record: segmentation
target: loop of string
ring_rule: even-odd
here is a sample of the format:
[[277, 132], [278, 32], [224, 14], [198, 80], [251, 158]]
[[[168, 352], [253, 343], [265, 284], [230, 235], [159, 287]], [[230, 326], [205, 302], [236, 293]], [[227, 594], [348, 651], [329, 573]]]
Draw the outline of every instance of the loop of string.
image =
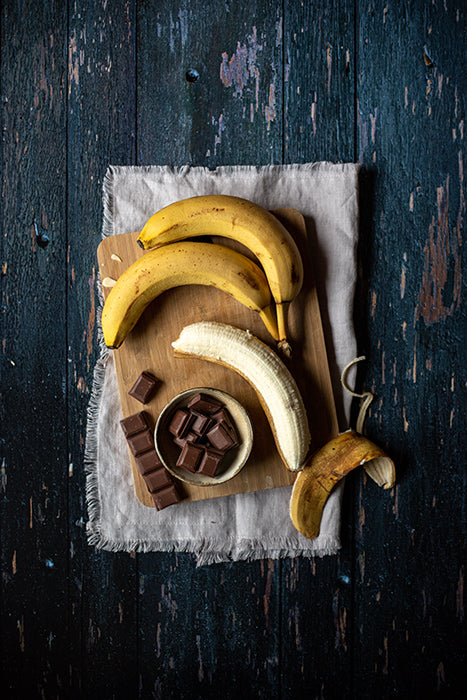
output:
[[356, 432], [361, 433], [363, 432], [363, 428], [366, 417], [367, 411], [374, 397], [374, 395], [370, 392], [357, 393], [350, 388], [347, 382], [347, 377], [348, 373], [353, 366], [359, 362], [366, 360], [366, 356], [361, 356], [354, 359], [349, 363], [346, 366], [343, 370], [341, 376], [341, 383], [344, 389], [353, 396], [357, 398], [363, 399], [356, 422]]

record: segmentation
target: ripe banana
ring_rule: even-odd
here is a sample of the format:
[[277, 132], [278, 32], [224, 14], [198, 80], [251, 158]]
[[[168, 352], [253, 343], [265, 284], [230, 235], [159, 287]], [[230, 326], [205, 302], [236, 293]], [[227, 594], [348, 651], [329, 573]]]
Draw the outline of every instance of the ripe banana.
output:
[[270, 291], [264, 273], [252, 260], [234, 250], [216, 244], [184, 241], [172, 244], [150, 251], [139, 258], [120, 276], [110, 292], [105, 302], [102, 315], [102, 327], [106, 346], [113, 348], [118, 348], [130, 332], [149, 303], [166, 290], [179, 286], [194, 284], [214, 286], [228, 293], [247, 307], [258, 312], [267, 329], [277, 341], [278, 337], [277, 325], [274, 316]]
[[[361, 464], [377, 483], [385, 489], [392, 488], [395, 482], [395, 468], [393, 462], [384, 451], [369, 440], [356, 432], [349, 430], [332, 439], [311, 456], [295, 480], [290, 503], [290, 513], [294, 526], [306, 537], [310, 539], [317, 537], [319, 533], [323, 508], [333, 488], [344, 476]], [[378, 473], [376, 476], [373, 469], [376, 464]]]
[[248, 381], [256, 392], [268, 419], [280, 455], [286, 467], [291, 471], [297, 471], [302, 468], [308, 452], [310, 441], [310, 436], [305, 408], [296, 383], [286, 366], [273, 350], [251, 333], [226, 324], [215, 322], [198, 322], [185, 327], [177, 340], [172, 343], [176, 355], [183, 356], [187, 355], [225, 365], [238, 373]]
[[299, 293], [303, 280], [303, 266], [300, 253], [294, 240], [285, 227], [266, 209], [248, 200], [228, 195], [208, 195], [194, 197], [178, 201], [156, 212], [145, 225], [138, 239], [139, 244], [145, 249], [163, 245], [190, 237], [205, 235], [217, 235], [236, 240], [251, 250], [260, 262], [263, 268], [276, 304], [277, 319], [280, 341], [287, 338], [286, 321], [288, 306]]

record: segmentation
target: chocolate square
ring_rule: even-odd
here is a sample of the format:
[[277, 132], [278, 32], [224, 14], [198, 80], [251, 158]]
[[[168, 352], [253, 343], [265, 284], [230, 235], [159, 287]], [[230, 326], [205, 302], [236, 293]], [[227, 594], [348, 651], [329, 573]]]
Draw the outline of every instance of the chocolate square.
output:
[[172, 478], [170, 474], [163, 466], [143, 476], [147, 488], [150, 493], [154, 493], [174, 484]]
[[144, 404], [148, 403], [155, 391], [158, 381], [152, 374], [146, 371], [143, 371], [134, 384], [128, 393], [131, 396]]
[[141, 455], [141, 454], [154, 448], [154, 441], [153, 436], [151, 431], [145, 430], [127, 438], [127, 441], [131, 451], [135, 457]]
[[203, 448], [187, 442], [182, 449], [178, 459], [176, 463], [176, 466], [182, 467], [193, 473], [196, 472], [199, 463], [204, 451]]
[[205, 394], [199, 393], [194, 396], [186, 406], [191, 409], [210, 415], [216, 412], [222, 407], [222, 403], [215, 398], [211, 396]]
[[202, 436], [211, 426], [212, 422], [209, 417], [191, 409], [191, 413], [193, 417], [193, 421], [191, 426], [191, 430], [199, 436]]
[[160, 510], [168, 506], [178, 503], [182, 499], [175, 485], [172, 485], [159, 491], [155, 492], [151, 494], [157, 509]]
[[140, 472], [143, 476], [162, 466], [160, 459], [155, 449], [151, 449], [143, 453], [136, 457], [135, 456], [135, 461], [138, 468]]
[[126, 438], [130, 436], [142, 431], [149, 429], [149, 423], [147, 414], [143, 411], [134, 414], [129, 416], [121, 420], [120, 423]]
[[174, 414], [170, 422], [168, 429], [175, 437], [183, 437], [185, 433], [189, 430], [192, 421], [192, 417], [186, 410], [182, 409], [177, 409]]
[[223, 456], [210, 450], [206, 450], [201, 460], [197, 473], [212, 477], [216, 474]]
[[237, 442], [238, 436], [235, 426], [229, 413], [224, 407], [221, 410], [215, 413], [212, 417], [217, 423], [221, 423], [226, 430], [228, 431], [234, 442]]
[[230, 449], [236, 445], [235, 441], [233, 440], [228, 431], [221, 423], [217, 423], [206, 435], [212, 445], [215, 449], [220, 450], [224, 452]]

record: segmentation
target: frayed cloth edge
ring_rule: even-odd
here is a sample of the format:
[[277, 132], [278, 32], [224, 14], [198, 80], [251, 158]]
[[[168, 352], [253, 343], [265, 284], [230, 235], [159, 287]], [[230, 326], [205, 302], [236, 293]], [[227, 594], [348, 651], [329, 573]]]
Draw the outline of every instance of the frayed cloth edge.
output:
[[[112, 212], [112, 190], [114, 177], [122, 171], [146, 174], [154, 174], [169, 173], [179, 176], [186, 176], [189, 172], [214, 174], [218, 173], [227, 174], [232, 174], [246, 172], [252, 172], [263, 174], [290, 171], [306, 172], [313, 171], [320, 172], [321, 176], [326, 175], [330, 176], [353, 173], [357, 175], [362, 167], [360, 163], [320, 161], [300, 164], [284, 164], [244, 165], [219, 166], [212, 169], [202, 166], [194, 166], [187, 164], [182, 166], [152, 165], [141, 166], [133, 165], [109, 165], [104, 180], [104, 197], [108, 196], [110, 209]], [[103, 231], [103, 236], [112, 234]], [[113, 223], [110, 219], [110, 225], [113, 229]]]
[[[329, 536], [322, 538], [317, 538], [316, 546], [301, 547], [294, 541], [287, 538], [273, 540], [269, 543], [257, 540], [236, 540], [221, 543], [217, 540], [204, 540], [197, 542], [186, 540], [117, 540], [107, 537], [101, 530], [97, 522], [90, 520], [87, 524], [87, 535], [89, 544], [101, 549], [112, 552], [132, 552], [145, 553], [157, 551], [166, 552], [190, 553], [196, 556], [196, 562], [198, 566], [237, 561], [250, 561], [267, 558], [271, 559], [292, 558], [302, 556], [310, 558], [327, 556], [336, 554], [341, 547], [340, 538], [333, 536]], [[218, 549], [222, 545], [223, 549]]]

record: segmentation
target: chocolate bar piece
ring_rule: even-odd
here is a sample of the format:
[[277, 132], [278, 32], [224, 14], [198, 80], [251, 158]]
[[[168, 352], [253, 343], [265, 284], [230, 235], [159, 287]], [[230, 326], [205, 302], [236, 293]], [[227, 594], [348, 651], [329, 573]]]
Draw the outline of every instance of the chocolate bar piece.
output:
[[235, 442], [228, 431], [221, 423], [217, 423], [206, 435], [213, 447], [221, 451], [225, 452], [235, 446]]
[[192, 431], [199, 436], [204, 435], [211, 426], [212, 428], [212, 422], [208, 416], [202, 414], [197, 412], [198, 411], [191, 410], [192, 415], [194, 418], [191, 428]]
[[127, 438], [141, 431], [149, 429], [149, 424], [147, 414], [143, 411], [134, 414], [129, 416], [121, 420], [120, 423], [124, 433]]
[[182, 467], [193, 473], [196, 472], [199, 463], [204, 451], [203, 448], [187, 442], [182, 449], [178, 459], [176, 463], [176, 466]]
[[148, 491], [152, 494], [165, 488], [173, 484], [172, 476], [168, 472], [163, 466], [145, 475], [144, 478]]
[[210, 450], [206, 450], [201, 460], [197, 473], [212, 477], [214, 477], [218, 469], [220, 463], [222, 459], [222, 454], [216, 453]]
[[[149, 424], [148, 415], [144, 412], [139, 412], [120, 421], [130, 449], [134, 456], [137, 467], [142, 475], [148, 490], [151, 494], [157, 509], [159, 510], [182, 500], [183, 494], [175, 485], [170, 473], [164, 468], [155, 448], [153, 434]], [[163, 494], [160, 498], [155, 498], [159, 492]]]
[[209, 415], [214, 413], [222, 407], [222, 403], [213, 397], [209, 396], [205, 394], [199, 393], [192, 398], [188, 404], [188, 408], [195, 410], [195, 411], [205, 413]]
[[148, 429], [143, 431], [135, 434], [127, 438], [130, 449], [135, 457], [139, 456], [141, 454], [154, 448], [154, 441], [152, 433]]
[[168, 430], [176, 437], [182, 437], [189, 429], [193, 420], [192, 416], [186, 411], [182, 409], [177, 409], [174, 414], [170, 423]]
[[144, 404], [148, 403], [154, 394], [158, 381], [152, 374], [146, 371], [143, 371], [134, 384], [128, 393], [131, 396]]
[[151, 494], [157, 509], [160, 510], [168, 506], [178, 503], [181, 499], [180, 495], [175, 485], [173, 485]]
[[140, 473], [144, 476], [149, 473], [162, 466], [162, 463], [155, 449], [154, 448], [143, 453], [136, 457], [135, 456], [135, 461]]
[[231, 419], [230, 415], [226, 409], [223, 408], [211, 417], [215, 420], [216, 423], [221, 423], [226, 430], [228, 431], [234, 442], [238, 442], [238, 437], [237, 432], [233, 423]]

